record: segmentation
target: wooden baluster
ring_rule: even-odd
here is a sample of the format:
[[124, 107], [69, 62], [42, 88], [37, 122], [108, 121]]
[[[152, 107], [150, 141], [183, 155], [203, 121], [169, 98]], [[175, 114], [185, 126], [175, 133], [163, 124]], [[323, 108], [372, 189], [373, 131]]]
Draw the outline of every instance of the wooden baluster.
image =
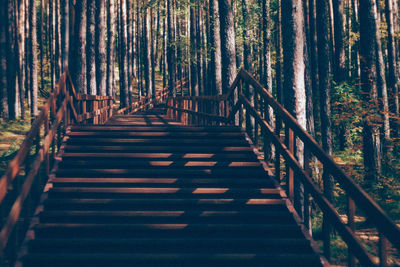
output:
[[379, 231], [379, 266], [384, 267], [388, 266], [388, 241], [385, 236], [384, 234]]
[[[195, 104], [194, 111], [197, 112], [199, 111], [199, 103], [197, 99], [195, 100], [194, 101], [194, 106]], [[197, 125], [198, 125], [199, 120], [199, 116], [195, 115], [194, 116], [194, 124]]]
[[[255, 123], [255, 127], [254, 132], [255, 130], [254, 137], [254, 144], [257, 148], [259, 144], [259, 124], [257, 123]], [[259, 101], [258, 99], [259, 95], [257, 91], [255, 91], [254, 98], [254, 106], [257, 113], [259, 109]]]
[[[276, 146], [275, 153], [275, 178], [278, 183], [282, 182], [281, 181], [281, 166], [280, 159], [281, 161], [280, 154], [279, 148], [278, 150]], [[276, 117], [275, 132], [275, 133], [278, 137], [280, 140], [280, 134], [282, 125], [280, 116], [277, 113]]]
[[[98, 101], [94, 100], [93, 103], [93, 111], [96, 112], [98, 111]], [[99, 120], [98, 115], [95, 115], [94, 118], [94, 122], [92, 123], [96, 124], [99, 124]]]
[[[294, 172], [292, 168], [290, 167], [289, 166], [288, 175], [288, 180], [287, 184], [288, 186], [289, 198], [294, 205]], [[293, 130], [290, 127], [288, 130], [288, 137], [287, 135], [288, 141], [288, 145], [289, 151], [293, 156], [294, 154], [294, 145], [295, 139]]]
[[[83, 115], [87, 113], [87, 102], [86, 100], [82, 100], [82, 113]], [[83, 124], [85, 124], [88, 122], [85, 120], [84, 119]]]
[[[310, 197], [308, 191], [306, 187], [304, 187], [304, 209], [303, 220], [304, 226], [308, 229], [310, 234], [312, 234], [311, 229], [311, 223], [310, 218], [311, 212], [310, 201]], [[311, 177], [312, 177], [312, 172], [310, 166], [311, 153], [310, 152], [307, 147], [306, 145], [304, 148], [304, 169], [307, 174]]]
[[[347, 223], [352, 232], [355, 232], [355, 203], [353, 199], [348, 195], [347, 196], [347, 213], [348, 223]], [[350, 249], [348, 249], [348, 266], [351, 267], [355, 267], [356, 265], [356, 259]]]
[[[44, 156], [45, 164], [45, 169], [46, 177], [47, 179], [50, 173], [50, 167], [49, 154], [49, 150]], [[49, 114], [46, 114], [44, 124], [44, 132], [45, 138], [48, 135], [49, 131]]]

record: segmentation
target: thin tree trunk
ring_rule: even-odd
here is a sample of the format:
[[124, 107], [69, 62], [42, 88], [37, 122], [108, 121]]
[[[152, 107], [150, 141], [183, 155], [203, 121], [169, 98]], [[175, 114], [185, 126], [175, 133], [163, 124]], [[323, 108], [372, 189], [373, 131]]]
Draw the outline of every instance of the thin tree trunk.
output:
[[[398, 80], [399, 76], [398, 63], [396, 57], [397, 53], [396, 51], [396, 47], [394, 35], [395, 31], [394, 30], [395, 26], [393, 25], [396, 23], [394, 20], [393, 0], [385, 0], [385, 8], [386, 20], [388, 28], [388, 62], [388, 87], [391, 93], [392, 105], [391, 112], [397, 117], [399, 117], [399, 82]], [[395, 132], [399, 131], [397, 126], [394, 127]]]
[[7, 101], [8, 97], [7, 92], [7, 73], [6, 48], [7, 44], [6, 39], [6, 32], [7, 28], [6, 27], [8, 18], [6, 14], [7, 14], [7, 5], [5, 0], [2, 0], [0, 7], [0, 46], [0, 102], [0, 116], [5, 119], [8, 119], [9, 116], [8, 111], [8, 105]]
[[174, 97], [176, 96], [175, 79], [175, 71], [176, 67], [175, 56], [175, 46], [174, 42], [175, 38], [174, 33], [173, 10], [173, 1], [171, 0], [167, 0], [167, 23], [168, 27], [167, 34], [167, 51], [168, 73], [168, 87], [169, 85], [170, 94]]
[[107, 13], [107, 71], [106, 69], [107, 74], [106, 78], [107, 94], [109, 96], [113, 96], [114, 90], [114, 74], [115, 56], [114, 58], [115, 52], [115, 0], [108, 0]]
[[25, 64], [25, 5], [23, 0], [18, 0], [18, 29], [17, 27], [18, 33], [18, 56], [16, 64], [18, 64], [18, 68], [17, 73], [18, 77], [19, 99], [16, 101], [19, 101], [21, 119], [24, 120], [25, 116], [24, 96], [25, 96], [24, 90], [25, 78], [24, 66]]
[[[319, 80], [320, 113], [321, 121], [321, 132], [322, 146], [324, 150], [328, 155], [332, 155], [332, 135], [331, 126], [332, 128], [331, 119], [330, 96], [330, 90], [331, 86], [330, 79], [329, 34], [329, 7], [325, 0], [317, 0], [317, 17], [318, 52]], [[331, 176], [327, 170], [324, 170], [323, 176], [324, 192], [325, 197], [331, 202], [333, 199], [333, 181]], [[324, 241], [330, 240], [331, 227], [329, 221], [328, 222], [324, 216], [323, 227]], [[330, 246], [324, 246], [324, 255], [329, 261], [330, 257]]]
[[[243, 32], [243, 37], [244, 43], [243, 41], [244, 50], [243, 48], [244, 67], [247, 71], [252, 72], [251, 61], [250, 35], [247, 27], [248, 19], [249, 21], [248, 14], [248, 0], [242, 0], [243, 26], [242, 24]], [[255, 133], [255, 121], [253, 117], [246, 113], [246, 118], [247, 132], [254, 141]], [[247, 97], [254, 106], [254, 88], [245, 83], [244, 90]], [[263, 16], [264, 20], [268, 19]], [[264, 6], [266, 1], [263, 1]], [[263, 15], [265, 15], [264, 13], [263, 11]]]
[[62, 59], [62, 67], [61, 72], [65, 71], [68, 66], [69, 48], [69, 34], [70, 36], [69, 29], [69, 0], [61, 0], [61, 20], [62, 18], [61, 25], [61, 45], [62, 55], [61, 53]]
[[105, 4], [105, 0], [96, 0], [96, 22], [95, 39], [96, 47], [95, 45], [96, 67], [96, 76], [97, 94], [103, 96], [107, 95], [107, 91], [106, 59], [107, 56], [106, 51], [106, 31]]
[[376, 21], [376, 0], [361, 0], [359, 6], [360, 30], [360, 48], [361, 70], [361, 86], [363, 93], [365, 114], [363, 117], [363, 150], [365, 174], [365, 179], [367, 183], [374, 183], [380, 174], [381, 160], [380, 130], [376, 125], [375, 118], [379, 114], [375, 107], [374, 103], [377, 99], [377, 84], [378, 80], [377, 53], [377, 33], [378, 29]]
[[222, 73], [222, 83], [223, 93], [226, 93], [229, 89], [237, 75], [236, 62], [236, 50], [235, 39], [234, 22], [233, 15], [232, 0], [219, 0], [220, 27], [221, 43], [221, 51]]
[[[383, 122], [383, 128], [382, 126], [383, 133], [383, 137], [385, 141], [385, 145], [389, 144], [390, 136], [390, 132], [389, 109], [387, 87], [386, 77], [385, 64], [383, 56], [381, 39], [381, 35], [379, 26], [376, 31], [376, 43], [377, 65], [377, 71], [378, 77], [377, 81], [378, 97], [380, 103], [380, 107], [383, 112], [382, 116]], [[375, 16], [376, 21], [376, 25], [380, 25], [380, 13], [377, 5], [376, 7], [378, 9], [375, 11], [376, 17]]]
[[41, 0], [40, 9], [40, 19], [39, 38], [40, 58], [40, 72], [41, 82], [40, 91], [42, 95], [45, 91], [44, 71], [44, 25], [44, 0]]
[[120, 19], [119, 26], [120, 30], [119, 39], [120, 47], [119, 45], [120, 57], [120, 97], [121, 107], [126, 107], [129, 105], [128, 84], [128, 78], [127, 73], [128, 75], [127, 54], [127, 19], [126, 0], [120, 0], [119, 13]]
[[334, 41], [335, 45], [334, 66], [334, 71], [335, 79], [338, 83], [345, 81], [346, 77], [346, 65], [344, 35], [345, 37], [344, 20], [345, 22], [344, 15], [344, 0], [333, 0], [334, 27]]
[[210, 8], [210, 45], [212, 50], [211, 52], [210, 69], [212, 84], [213, 88], [212, 89], [213, 94], [222, 94], [222, 83], [221, 60], [221, 50], [220, 29], [220, 25], [218, 17], [218, 13], [219, 7], [218, 0], [209, 0]]
[[[304, 31], [304, 20], [302, 0], [282, 1], [282, 31], [284, 54], [284, 73], [285, 105], [288, 111], [296, 118], [298, 123], [306, 130], [306, 101], [305, 82], [304, 45], [305, 36]], [[294, 188], [294, 206], [301, 217], [304, 212], [304, 187], [295, 179]], [[303, 166], [304, 160], [304, 146], [302, 142], [296, 142], [296, 154], [298, 162]]]
[[31, 104], [31, 117], [33, 118], [37, 115], [38, 111], [37, 100], [38, 102], [38, 94], [37, 71], [37, 52], [36, 47], [37, 43], [36, 24], [36, 9], [35, 0], [30, 0], [29, 9], [29, 22], [30, 26], [29, 29], [30, 33], [29, 46], [30, 51], [29, 52], [30, 77]]
[[71, 76], [74, 84], [78, 92], [87, 94], [87, 81], [86, 48], [87, 22], [86, 16], [87, 4], [87, 0], [80, 0], [82, 1], [77, 1], [75, 14], [76, 14], [74, 29], [75, 34], [74, 37], [75, 40], [73, 45], [71, 48], [71, 56], [70, 60], [71, 62], [70, 66], [71, 72]]
[[87, 81], [88, 87], [87, 92], [92, 95], [97, 95], [96, 69], [96, 40], [95, 36], [96, 22], [96, 0], [88, 0], [87, 5], [87, 63]]

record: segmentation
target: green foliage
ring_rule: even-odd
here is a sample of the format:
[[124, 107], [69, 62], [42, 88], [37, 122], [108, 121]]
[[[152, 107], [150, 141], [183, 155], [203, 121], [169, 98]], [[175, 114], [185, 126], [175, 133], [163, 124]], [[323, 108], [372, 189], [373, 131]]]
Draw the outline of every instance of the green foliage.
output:
[[348, 145], [351, 149], [356, 150], [360, 148], [361, 140], [362, 126], [361, 122], [362, 118], [362, 112], [363, 112], [361, 103], [362, 103], [361, 95], [359, 87], [355, 85], [350, 85], [346, 83], [342, 83], [333, 87], [332, 94], [332, 122], [335, 127], [343, 127], [346, 129], [345, 133], [345, 137]]

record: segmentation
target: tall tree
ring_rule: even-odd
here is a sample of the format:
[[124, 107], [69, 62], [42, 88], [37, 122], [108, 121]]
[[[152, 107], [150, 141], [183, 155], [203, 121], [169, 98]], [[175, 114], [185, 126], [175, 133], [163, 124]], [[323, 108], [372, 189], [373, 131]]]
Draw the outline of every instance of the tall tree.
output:
[[88, 87], [87, 92], [92, 95], [97, 95], [96, 70], [96, 40], [95, 36], [96, 24], [96, 0], [87, 0], [87, 58], [87, 81]]
[[218, 11], [219, 9], [218, 0], [209, 0], [210, 26], [210, 44], [211, 48], [210, 67], [211, 73], [210, 77], [212, 86], [212, 94], [222, 94], [222, 81], [221, 58], [221, 49], [220, 30], [219, 15]]
[[[345, 81], [346, 77], [346, 69], [345, 46], [345, 35], [344, 20], [345, 22], [344, 15], [344, 4], [345, 0], [333, 0], [334, 27], [333, 31], [334, 33], [335, 54], [334, 57], [334, 73], [336, 82], [341, 82]], [[318, 10], [317, 13], [318, 16]]]
[[[305, 82], [304, 45], [305, 36], [304, 31], [304, 20], [302, 0], [288, 0], [282, 2], [282, 30], [282, 40], [284, 52], [284, 100], [286, 109], [296, 118], [299, 124], [306, 130], [306, 101]], [[302, 215], [304, 206], [304, 190], [301, 184], [296, 180], [294, 185], [295, 189], [295, 207], [299, 215]], [[300, 164], [303, 165], [304, 161], [304, 145], [300, 142], [296, 142], [296, 155]]]
[[236, 63], [236, 48], [235, 39], [234, 22], [233, 15], [232, 0], [218, 0], [219, 2], [220, 25], [221, 45], [221, 51], [222, 73], [222, 89], [223, 93], [227, 92], [234, 80], [237, 74]]
[[0, 27], [0, 102], [0, 116], [3, 118], [8, 118], [7, 89], [7, 77], [6, 72], [7, 72], [6, 49], [6, 35], [7, 15], [7, 5], [5, 0], [0, 0], [0, 22], [1, 20]]
[[105, 0], [96, 0], [96, 22], [95, 39], [96, 47], [95, 45], [96, 65], [96, 74], [97, 94], [103, 96], [107, 95], [106, 72], [106, 16], [106, 12], [105, 8], [106, 4]]
[[395, 19], [394, 0], [385, 0], [385, 11], [386, 19], [388, 30], [388, 41], [387, 45], [388, 53], [388, 87], [391, 92], [392, 105], [391, 112], [397, 117], [399, 117], [399, 69], [397, 57], [397, 52], [395, 40], [395, 24], [400, 22], [396, 22]]
[[[321, 129], [321, 133], [322, 147], [328, 155], [332, 155], [331, 107], [330, 98], [330, 90], [331, 86], [330, 79], [329, 33], [329, 4], [324, 0], [316, 0], [316, 19], [318, 43], [318, 57], [319, 85], [320, 107]], [[333, 182], [332, 178], [326, 169], [323, 174], [324, 194], [329, 201], [333, 201]], [[330, 240], [329, 222], [324, 219], [323, 226], [325, 228], [324, 235], [325, 233], [324, 240]], [[324, 246], [324, 254], [329, 260], [330, 254], [329, 246]]]
[[71, 75], [73, 82], [76, 87], [77, 91], [81, 93], [87, 93], [87, 81], [86, 48], [86, 44], [87, 22], [86, 16], [87, 4], [87, 0], [76, 1], [75, 12], [75, 16], [74, 33], [74, 40], [73, 44], [71, 48], [70, 67], [71, 71]]
[[380, 130], [376, 123], [376, 117], [379, 116], [375, 104], [377, 97], [378, 70], [377, 69], [377, 33], [378, 29], [376, 21], [377, 14], [376, 13], [376, 0], [360, 0], [359, 7], [360, 35], [360, 48], [361, 70], [361, 86], [363, 93], [364, 103], [363, 107], [365, 111], [363, 118], [363, 150], [365, 174], [366, 181], [370, 182], [374, 182], [380, 173], [381, 163], [381, 153]]
[[120, 0], [119, 7], [119, 37], [118, 35], [119, 40], [120, 66], [120, 97], [121, 107], [126, 107], [129, 105], [128, 80], [128, 74], [127, 42], [128, 34], [127, 23], [127, 19], [126, 0]]
[[61, 45], [62, 55], [61, 53], [62, 61], [62, 71], [64, 71], [68, 66], [69, 46], [69, 38], [70, 34], [69, 29], [70, 28], [69, 23], [69, 16], [70, 18], [69, 9], [69, 0], [61, 0], [61, 7], [60, 5], [61, 11]]
[[30, 81], [31, 103], [31, 116], [34, 117], [38, 114], [38, 93], [37, 70], [37, 51], [36, 47], [37, 43], [36, 22], [36, 5], [35, 0], [30, 0], [29, 7], [29, 25], [30, 23], [29, 32], [30, 37], [29, 42], [29, 50], [30, 48], [29, 54], [30, 76]]
[[115, 53], [115, 0], [108, 0], [107, 5], [108, 3], [107, 10], [107, 63], [106, 68], [107, 66], [106, 74], [107, 72], [106, 81], [107, 91], [107, 95], [112, 96], [113, 96], [114, 84], [114, 75]]
[[166, 5], [167, 3], [167, 51], [168, 73], [168, 84], [170, 92], [172, 96], [176, 96], [175, 79], [175, 71], [176, 67], [175, 56], [175, 40], [174, 31], [173, 0], [167, 0]]

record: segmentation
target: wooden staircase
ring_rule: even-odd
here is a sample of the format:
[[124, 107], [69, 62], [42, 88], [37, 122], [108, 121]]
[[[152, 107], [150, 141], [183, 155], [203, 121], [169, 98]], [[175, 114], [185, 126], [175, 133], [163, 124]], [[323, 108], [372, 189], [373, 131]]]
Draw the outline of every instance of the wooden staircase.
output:
[[29, 232], [18, 264], [25, 266], [250, 266], [322, 266], [321, 260], [295, 219], [285, 194], [268, 175], [267, 169], [259, 160], [253, 148], [240, 128], [234, 126], [200, 127], [184, 126], [172, 121], [159, 108], [145, 114], [137, 115], [114, 116], [106, 125], [71, 126], [62, 149], [61, 159], [46, 187], [45, 193], [37, 212], [36, 221]]

